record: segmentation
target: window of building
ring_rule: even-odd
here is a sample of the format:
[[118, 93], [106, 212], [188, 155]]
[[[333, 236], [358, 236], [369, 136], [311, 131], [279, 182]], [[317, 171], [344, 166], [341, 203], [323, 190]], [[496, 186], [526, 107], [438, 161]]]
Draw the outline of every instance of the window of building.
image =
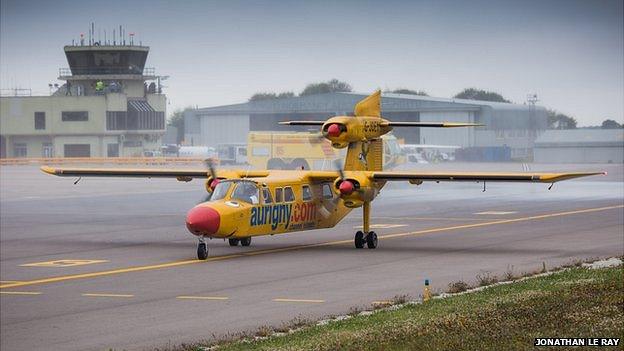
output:
[[291, 187], [285, 187], [284, 190], [284, 201], [287, 202], [291, 202], [295, 201], [295, 198], [294, 193]]
[[302, 193], [303, 201], [310, 201], [312, 198], [312, 194], [309, 185], [303, 185], [302, 189]]
[[43, 143], [42, 146], [42, 156], [46, 158], [49, 158], [54, 157], [53, 152], [53, 147], [52, 143]]
[[107, 144], [107, 157], [119, 157], [119, 144], [117, 143], [111, 143]]
[[263, 194], [264, 204], [271, 204], [273, 201], [270, 190], [267, 188], [263, 188], [262, 191]]
[[34, 115], [34, 125], [36, 130], [44, 130], [45, 128], [45, 112], [35, 112]]
[[66, 122], [67, 121], [88, 121], [88, 111], [62, 111], [62, 121]]
[[333, 197], [333, 192], [331, 189], [331, 185], [328, 183], [324, 183], [322, 186], [322, 190], [323, 198], [326, 199], [332, 199]]
[[13, 151], [14, 157], [18, 158], [27, 157], [27, 144], [23, 143], [15, 143], [13, 146]]
[[90, 144], [65, 144], [64, 147], [64, 157], [90, 157]]
[[276, 188], [275, 191], [275, 202], [278, 203], [283, 202], [283, 189], [281, 188]]

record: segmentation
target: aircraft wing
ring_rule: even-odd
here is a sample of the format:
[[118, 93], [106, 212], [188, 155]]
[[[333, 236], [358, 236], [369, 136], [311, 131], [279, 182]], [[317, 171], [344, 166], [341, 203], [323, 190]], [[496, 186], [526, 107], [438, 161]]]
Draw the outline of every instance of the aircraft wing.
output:
[[372, 178], [376, 180], [383, 180], [390, 181], [399, 180], [416, 182], [421, 181], [492, 181], [515, 182], [531, 182], [552, 183], [569, 179], [595, 175], [605, 175], [605, 172], [584, 172], [562, 173], [521, 173], [485, 172], [385, 172], [372, 172]]
[[382, 124], [392, 127], [425, 127], [444, 128], [467, 127], [473, 127], [484, 126], [484, 124], [469, 123], [453, 122], [390, 122]]
[[283, 121], [285, 122], [280, 122], [277, 124], [284, 125], [292, 125], [317, 126], [321, 126], [327, 121]]
[[[153, 178], [176, 178], [181, 181], [188, 181], [194, 178], [209, 178], [209, 170], [205, 169], [145, 169], [137, 168], [133, 169], [115, 168], [54, 168], [42, 165], [41, 170], [46, 173], [57, 176], [76, 177], [130, 177]], [[243, 178], [266, 177], [269, 172], [265, 170], [255, 171], [257, 170], [222, 170], [217, 172], [217, 177], [230, 178]]]

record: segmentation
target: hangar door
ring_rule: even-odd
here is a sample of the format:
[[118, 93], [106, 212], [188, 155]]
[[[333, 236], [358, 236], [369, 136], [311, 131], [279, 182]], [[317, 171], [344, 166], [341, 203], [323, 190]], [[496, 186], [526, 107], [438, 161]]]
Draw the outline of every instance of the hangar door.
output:
[[65, 144], [64, 147], [64, 157], [90, 157], [90, 144]]

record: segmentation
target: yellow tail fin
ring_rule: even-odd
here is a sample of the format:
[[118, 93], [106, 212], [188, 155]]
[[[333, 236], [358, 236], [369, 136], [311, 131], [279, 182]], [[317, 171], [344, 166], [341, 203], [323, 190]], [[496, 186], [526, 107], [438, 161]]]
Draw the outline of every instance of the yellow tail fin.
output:
[[[355, 142], [349, 144], [345, 161], [344, 169], [350, 171], [383, 171], [383, 142], [380, 138], [366, 143], [360, 142]], [[378, 90], [356, 104], [354, 111], [355, 119], [359, 116], [377, 117], [381, 118], [381, 91]]]

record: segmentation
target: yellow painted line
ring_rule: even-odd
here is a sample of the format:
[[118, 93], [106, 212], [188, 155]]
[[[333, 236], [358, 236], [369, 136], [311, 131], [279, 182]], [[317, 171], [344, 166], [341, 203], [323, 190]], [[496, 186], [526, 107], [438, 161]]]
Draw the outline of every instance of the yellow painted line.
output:
[[0, 284], [9, 283], [13, 283], [20, 282], [22, 281], [14, 280], [0, 280]]
[[134, 297], [134, 295], [128, 294], [117, 294], [97, 293], [83, 293], [82, 296], [91, 297], [126, 297], [124, 298]]
[[0, 291], [0, 294], [13, 295], [38, 295], [43, 294], [40, 292], [34, 292], [16, 291]]
[[277, 298], [272, 300], [274, 302], [284, 302], [303, 303], [323, 303], [326, 301], [324, 300], [304, 299], [291, 299], [281, 298]]
[[518, 213], [515, 211], [486, 211], [482, 212], [474, 213], [477, 215], [504, 215]]
[[[352, 244], [354, 240], [348, 239], [310, 244], [290, 246], [286, 247], [273, 249], [259, 250], [228, 255], [210, 257], [206, 260], [184, 260], [152, 265], [130, 267], [112, 270], [70, 275], [52, 277], [6, 284], [0, 285], [0, 289], [34, 285], [72, 280], [90, 278], [159, 269], [224, 260], [242, 257], [298, 250], [302, 249], [347, 244]], [[590, 213], [604, 211], [613, 209], [624, 208], [624, 205], [610, 206], [577, 210], [518, 218], [475, 223], [453, 226], [434, 228], [410, 232], [382, 235], [377, 236], [380, 239], [388, 239], [409, 236], [414, 236], [432, 233], [480, 227], [503, 224], [536, 220], [586, 213]]]
[[488, 219], [484, 218], [480, 218], [460, 217], [377, 217], [371, 219], [378, 219], [401, 220], [423, 220], [444, 221], [484, 221]]
[[178, 296], [175, 298], [180, 299], [188, 299], [207, 300], [226, 300], [230, 299], [228, 297], [218, 296]]
[[[408, 226], [404, 224], [371, 224], [370, 227], [372, 229], [388, 229], [402, 227]], [[354, 226], [354, 228], [359, 229], [363, 228], [363, 226]]]
[[92, 264], [109, 262], [106, 260], [89, 260], [79, 259], [81, 260], [75, 259], [64, 259], [60, 260], [30, 263], [19, 265], [25, 267], [69, 267], [85, 265]]

